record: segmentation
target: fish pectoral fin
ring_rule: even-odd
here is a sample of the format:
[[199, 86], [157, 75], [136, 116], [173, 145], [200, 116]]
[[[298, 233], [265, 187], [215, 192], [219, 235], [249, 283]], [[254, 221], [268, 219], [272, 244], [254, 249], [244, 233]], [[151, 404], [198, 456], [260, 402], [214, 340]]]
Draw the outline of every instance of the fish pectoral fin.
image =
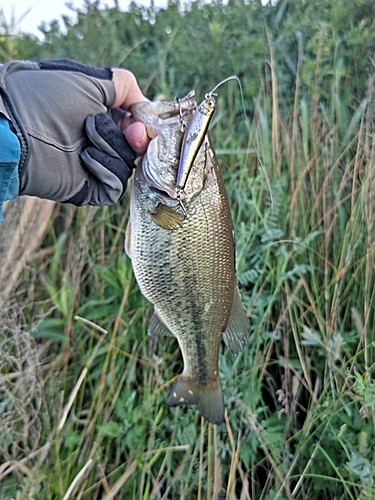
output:
[[125, 243], [125, 251], [129, 258], [131, 259], [131, 222], [129, 219], [129, 221], [126, 228]]
[[177, 212], [172, 208], [166, 205], [159, 203], [155, 210], [149, 212], [151, 218], [155, 224], [164, 229], [169, 230], [176, 230], [182, 228], [183, 224], [183, 215]]
[[249, 341], [250, 337], [250, 325], [240, 294], [237, 283], [236, 285], [232, 309], [225, 332], [223, 336], [225, 344], [233, 356], [235, 356], [245, 348]]
[[212, 424], [221, 425], [224, 421], [224, 412], [225, 408], [223, 394], [219, 375], [213, 381], [203, 384], [191, 380], [181, 375], [174, 384], [167, 397], [167, 404], [170, 408], [182, 405], [196, 405], [202, 416]]
[[149, 323], [148, 330], [148, 335], [151, 336], [173, 336], [172, 332], [171, 332], [159, 316], [156, 310], [154, 310], [154, 313]]

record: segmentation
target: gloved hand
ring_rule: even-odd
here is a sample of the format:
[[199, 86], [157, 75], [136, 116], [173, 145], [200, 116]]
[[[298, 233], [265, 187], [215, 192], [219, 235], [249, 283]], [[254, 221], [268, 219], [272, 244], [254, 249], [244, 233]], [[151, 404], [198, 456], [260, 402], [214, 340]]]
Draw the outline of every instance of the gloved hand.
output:
[[[126, 189], [127, 181], [134, 167], [135, 149], [139, 155], [146, 149], [148, 141], [144, 126], [139, 123], [124, 125], [125, 121], [118, 121], [121, 130], [112, 119], [112, 114], [119, 111], [123, 114], [134, 103], [145, 99], [133, 75], [126, 70], [106, 68], [96, 68], [68, 60], [37, 61], [12, 61], [0, 67], [0, 110], [8, 119], [21, 144], [21, 155], [19, 165], [19, 194], [36, 196], [60, 202], [78, 205], [109, 205], [117, 202]], [[130, 142], [125, 139], [124, 132]]]
[[108, 115], [104, 113], [90, 116], [86, 119], [86, 130], [87, 134], [94, 146], [90, 146], [81, 153], [81, 158], [88, 171], [87, 181], [82, 189], [72, 198], [67, 202], [77, 205], [82, 205], [86, 203], [89, 195], [89, 204], [98, 206], [116, 203], [126, 190], [128, 179], [131, 175], [132, 171], [135, 167], [134, 161], [136, 157], [135, 153], [128, 143], [120, 129]]

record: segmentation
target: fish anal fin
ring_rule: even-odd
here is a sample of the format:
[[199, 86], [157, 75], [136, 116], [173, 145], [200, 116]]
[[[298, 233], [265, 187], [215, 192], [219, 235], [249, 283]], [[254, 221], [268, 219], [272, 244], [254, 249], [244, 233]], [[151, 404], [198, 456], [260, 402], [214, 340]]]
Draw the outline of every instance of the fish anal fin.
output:
[[214, 380], [204, 384], [193, 381], [182, 375], [181, 375], [174, 384], [167, 397], [167, 406], [174, 407], [184, 405], [196, 405], [202, 416], [212, 424], [221, 425], [224, 421], [224, 412], [225, 408], [222, 389], [220, 380], [218, 375]]
[[236, 285], [232, 309], [231, 312], [226, 329], [223, 336], [225, 344], [232, 354], [235, 356], [247, 346], [250, 338], [250, 325], [240, 294], [237, 283]]
[[131, 222], [129, 219], [129, 221], [126, 228], [125, 245], [125, 251], [129, 258], [131, 259]]
[[166, 205], [159, 203], [155, 210], [149, 212], [151, 218], [155, 224], [162, 228], [166, 230], [176, 230], [182, 228], [183, 224], [183, 215], [177, 212], [172, 208]]
[[151, 318], [149, 323], [148, 330], [148, 335], [151, 336], [174, 336], [159, 316], [156, 310], [154, 310], [154, 313]]

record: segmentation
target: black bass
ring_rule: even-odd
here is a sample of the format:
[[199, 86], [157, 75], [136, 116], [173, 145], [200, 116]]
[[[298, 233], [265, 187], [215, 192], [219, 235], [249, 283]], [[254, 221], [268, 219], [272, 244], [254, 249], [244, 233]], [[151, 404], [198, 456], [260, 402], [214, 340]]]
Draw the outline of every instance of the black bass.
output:
[[135, 276], [142, 293], [154, 306], [154, 312], [149, 325], [149, 335], [171, 335], [177, 338], [184, 359], [184, 369], [168, 394], [167, 405], [196, 404], [202, 416], [212, 423], [218, 425], [224, 422], [224, 401], [218, 370], [219, 348], [222, 336], [233, 355], [239, 353], [249, 342], [249, 322], [241, 300], [236, 277], [233, 227], [228, 200], [215, 153], [207, 134], [195, 159], [183, 190], [176, 189], [176, 183], [180, 152], [185, 129], [195, 110], [194, 94], [190, 93], [186, 98], [169, 102], [151, 103], [145, 102], [134, 105], [131, 111], [136, 120], [143, 122], [155, 138], [150, 143], [147, 151], [136, 169], [131, 197], [130, 214], [125, 247], [132, 263]]

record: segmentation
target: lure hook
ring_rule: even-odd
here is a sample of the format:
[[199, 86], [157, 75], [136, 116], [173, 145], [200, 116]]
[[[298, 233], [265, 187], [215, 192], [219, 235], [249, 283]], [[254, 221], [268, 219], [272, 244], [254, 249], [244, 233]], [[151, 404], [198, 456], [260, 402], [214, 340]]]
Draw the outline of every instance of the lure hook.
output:
[[185, 205], [182, 200], [181, 195], [181, 190], [178, 189], [177, 192], [177, 198], [178, 204], [183, 212], [184, 218], [187, 218], [188, 216], [195, 215], [197, 211], [196, 207], [197, 206], [193, 205], [194, 210], [192, 211], [188, 211]]

